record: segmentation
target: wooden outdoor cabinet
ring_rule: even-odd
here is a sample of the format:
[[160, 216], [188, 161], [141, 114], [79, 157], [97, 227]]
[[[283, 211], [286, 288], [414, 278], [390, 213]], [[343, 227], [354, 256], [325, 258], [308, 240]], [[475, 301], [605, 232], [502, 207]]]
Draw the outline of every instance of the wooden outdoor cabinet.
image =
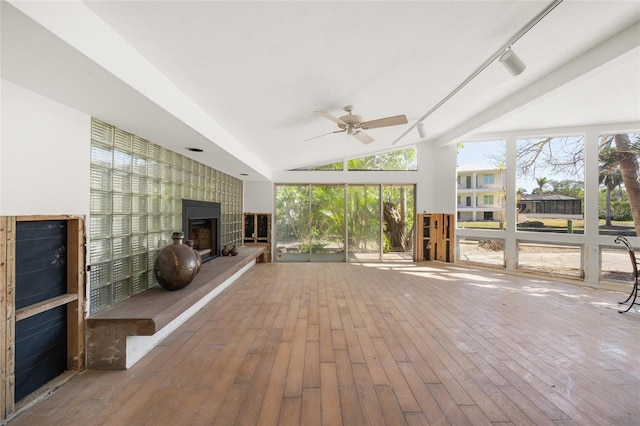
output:
[[243, 246], [258, 246], [264, 248], [264, 254], [263, 259], [258, 258], [258, 261], [271, 262], [271, 214], [265, 213], [244, 213], [243, 240]]
[[414, 261], [436, 260], [446, 262], [454, 262], [454, 231], [455, 223], [453, 214], [429, 213], [417, 214], [416, 221], [416, 241], [414, 255]]

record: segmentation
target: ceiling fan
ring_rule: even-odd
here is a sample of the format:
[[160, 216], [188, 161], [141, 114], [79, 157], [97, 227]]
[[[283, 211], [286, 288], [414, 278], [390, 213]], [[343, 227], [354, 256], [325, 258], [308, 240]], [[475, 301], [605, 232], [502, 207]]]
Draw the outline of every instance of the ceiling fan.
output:
[[374, 139], [362, 130], [399, 125], [409, 123], [405, 115], [400, 115], [377, 119], [376, 120], [364, 121], [361, 116], [352, 114], [353, 108], [352, 104], [343, 108], [347, 114], [338, 118], [324, 111], [315, 111], [315, 113], [336, 123], [341, 130], [335, 131], [311, 138], [306, 140], [311, 140], [335, 133], [345, 132], [349, 135], [353, 136], [364, 144], [372, 143]]

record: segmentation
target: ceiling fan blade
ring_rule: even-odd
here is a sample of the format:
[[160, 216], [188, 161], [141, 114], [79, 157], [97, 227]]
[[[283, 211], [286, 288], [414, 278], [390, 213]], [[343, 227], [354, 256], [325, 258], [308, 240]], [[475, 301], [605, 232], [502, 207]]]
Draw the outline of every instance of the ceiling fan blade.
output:
[[374, 139], [368, 135], [368, 134], [361, 130], [359, 130], [352, 134], [357, 139], [364, 144], [368, 144], [374, 141]]
[[308, 141], [323, 137], [331, 134], [344, 132], [347, 130], [345, 129], [341, 130], [331, 132], [317, 136], [307, 139], [304, 140], [307, 141]]
[[338, 124], [346, 125], [346, 123], [340, 119], [326, 112], [322, 111], [314, 111], [315, 113], [324, 117]]
[[373, 120], [361, 123], [360, 127], [363, 129], [371, 129], [375, 128], [391, 126], [403, 124], [407, 124], [408, 122], [406, 115], [399, 115]]

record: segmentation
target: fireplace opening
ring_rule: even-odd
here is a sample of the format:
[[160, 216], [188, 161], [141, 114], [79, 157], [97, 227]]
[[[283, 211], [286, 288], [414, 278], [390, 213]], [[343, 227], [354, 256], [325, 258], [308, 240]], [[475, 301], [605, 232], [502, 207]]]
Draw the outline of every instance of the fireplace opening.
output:
[[187, 239], [194, 241], [194, 249], [198, 250], [201, 255], [208, 255], [211, 253], [217, 253], [216, 241], [217, 227], [217, 219], [213, 218], [206, 219], [188, 219], [188, 230]]
[[185, 238], [194, 241], [194, 248], [200, 252], [203, 262], [209, 261], [220, 255], [220, 244], [221, 212], [220, 203], [198, 201], [192, 200], [183, 200], [182, 205], [183, 209], [182, 214], [183, 231]]

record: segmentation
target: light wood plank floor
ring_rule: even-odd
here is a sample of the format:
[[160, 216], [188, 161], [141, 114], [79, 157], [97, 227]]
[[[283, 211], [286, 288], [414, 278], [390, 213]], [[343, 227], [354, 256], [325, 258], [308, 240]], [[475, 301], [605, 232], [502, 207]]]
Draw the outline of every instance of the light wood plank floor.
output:
[[435, 263], [359, 264], [335, 263], [258, 264], [128, 371], [87, 371], [77, 376], [52, 395], [12, 421], [10, 425], [188, 425], [192, 424], [239, 425], [403, 425], [449, 424], [586, 425], [640, 425], [640, 313], [638, 308], [620, 316], [615, 302], [624, 299], [625, 294], [459, 266]]

